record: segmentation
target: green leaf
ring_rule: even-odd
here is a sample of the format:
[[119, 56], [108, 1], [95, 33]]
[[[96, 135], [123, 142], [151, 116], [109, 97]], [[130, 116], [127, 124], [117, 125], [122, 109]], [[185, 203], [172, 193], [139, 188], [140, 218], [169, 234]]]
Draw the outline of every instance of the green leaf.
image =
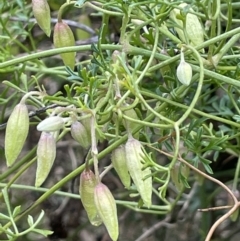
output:
[[21, 211], [21, 206], [19, 205], [20, 206], [16, 206], [13, 211], [13, 215], [12, 213], [13, 217], [16, 217]]
[[0, 213], [0, 219], [9, 220], [10, 218], [6, 215], [5, 215], [2, 213]]
[[30, 227], [34, 225], [34, 221], [32, 216], [30, 215], [29, 214], [27, 220]]
[[46, 237], [49, 235], [53, 234], [55, 232], [48, 230], [38, 229], [34, 229], [31, 231], [41, 234]]

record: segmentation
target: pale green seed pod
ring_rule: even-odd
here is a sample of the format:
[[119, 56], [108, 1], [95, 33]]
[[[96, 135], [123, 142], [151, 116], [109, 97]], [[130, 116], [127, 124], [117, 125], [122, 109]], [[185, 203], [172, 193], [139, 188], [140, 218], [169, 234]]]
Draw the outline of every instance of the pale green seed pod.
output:
[[29, 117], [27, 108], [25, 104], [21, 104], [16, 105], [8, 120], [6, 128], [5, 145], [5, 154], [6, 158], [7, 166], [11, 166], [16, 160], [20, 153], [26, 140], [29, 130]]
[[185, 62], [184, 55], [182, 51], [181, 54], [181, 60], [179, 66], [177, 68], [177, 76], [179, 81], [184, 85], [188, 86], [190, 84], [192, 77], [192, 69], [191, 65]]
[[109, 235], [113, 241], [117, 241], [119, 234], [119, 230], [117, 213], [117, 209], [115, 200], [113, 196], [107, 186], [101, 183], [100, 183], [95, 187], [94, 194], [94, 199], [96, 207], [101, 218], [107, 230]]
[[102, 222], [102, 221], [98, 213], [97, 209], [95, 205], [94, 196], [94, 190], [97, 184], [97, 182], [96, 178], [94, 174], [91, 170], [85, 170], [81, 173], [80, 178], [80, 182], [79, 191], [81, 200], [85, 210], [87, 213], [89, 220], [93, 226], [99, 226]]
[[64, 123], [65, 123], [63, 118], [59, 116], [51, 116], [47, 118], [40, 122], [37, 126], [37, 130], [39, 131], [50, 132], [54, 132], [59, 130], [63, 128], [64, 127]]
[[34, 16], [35, 17], [37, 22], [39, 26], [49, 38], [50, 35], [51, 33], [51, 23], [50, 8], [48, 4], [47, 0], [32, 0], [32, 8]]
[[[204, 41], [204, 30], [197, 16], [191, 13], [187, 13], [186, 18], [186, 31], [187, 37], [190, 42], [190, 43], [192, 46], [196, 46], [201, 45]], [[176, 32], [177, 32], [180, 39], [185, 43], [187, 43], [183, 30], [183, 23], [179, 18], [178, 20], [177, 16], [180, 15], [180, 10], [176, 8], [172, 10], [170, 14], [170, 18], [179, 26], [174, 28]], [[185, 3], [184, 3], [182, 3], [178, 6], [183, 9], [185, 7], [189, 5]], [[194, 13], [194, 10], [191, 8], [189, 8], [190, 11]]]
[[90, 132], [89, 134], [83, 124], [77, 121], [76, 121], [72, 123], [71, 128], [71, 134], [74, 140], [76, 140], [80, 145], [86, 149], [88, 149], [90, 147], [91, 143], [91, 137]]
[[[56, 48], [66, 47], [75, 46], [75, 41], [73, 33], [70, 27], [65, 23], [61, 21], [62, 22], [57, 22], [54, 28], [53, 41]], [[69, 68], [74, 69], [75, 61], [75, 52], [67, 52], [69, 53], [64, 53], [60, 54], [61, 57], [65, 65], [71, 67]]]
[[111, 159], [112, 163], [112, 164], [118, 175], [121, 181], [126, 188], [129, 189], [131, 184], [131, 178], [128, 171], [126, 156], [126, 151], [124, 146], [121, 146], [113, 150]]
[[145, 205], [149, 208], [151, 206], [152, 200], [151, 202], [152, 196], [152, 182], [151, 171], [149, 167], [148, 167], [143, 170], [144, 157], [145, 155], [142, 149], [143, 148], [140, 142], [132, 137], [129, 137], [129, 138], [125, 146], [127, 160], [127, 164], [128, 170], [133, 181]]
[[42, 184], [48, 176], [49, 173], [51, 169], [56, 156], [56, 142], [54, 136], [50, 133], [46, 132], [42, 132], [40, 139], [38, 143], [37, 152], [37, 166], [36, 175], [35, 186], [38, 187], [42, 185]]

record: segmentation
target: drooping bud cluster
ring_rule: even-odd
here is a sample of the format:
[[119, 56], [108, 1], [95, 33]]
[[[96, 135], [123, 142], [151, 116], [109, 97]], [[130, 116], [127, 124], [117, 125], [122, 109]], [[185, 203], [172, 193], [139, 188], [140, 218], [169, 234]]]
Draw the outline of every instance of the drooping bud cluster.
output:
[[16, 105], [8, 120], [6, 129], [5, 144], [5, 153], [7, 164], [7, 166], [11, 166], [16, 160], [20, 153], [22, 149], [28, 134], [29, 130], [29, 117], [27, 108], [25, 104], [19, 103], [20, 104]]
[[184, 85], [188, 86], [190, 84], [192, 77], [192, 69], [191, 65], [185, 62], [183, 51], [181, 51], [181, 58], [179, 66], [177, 68], [177, 76], [179, 81]]
[[144, 168], [144, 160], [145, 154], [143, 151], [141, 143], [137, 140], [130, 136], [125, 146], [128, 170], [133, 181], [144, 203], [147, 207], [151, 207], [152, 189], [152, 182], [151, 171], [149, 167]]
[[51, 169], [56, 156], [56, 141], [54, 137], [51, 133], [47, 132], [42, 132], [40, 139], [38, 143], [37, 152], [37, 166], [36, 175], [35, 186], [37, 187], [41, 186], [47, 177]]
[[185, 43], [187, 43], [186, 38], [187, 37], [190, 42], [191, 46], [196, 46], [201, 45], [204, 41], [204, 31], [202, 26], [198, 18], [194, 13], [194, 10], [185, 3], [181, 3], [178, 7], [181, 9], [189, 7], [188, 8], [188, 10], [193, 13], [187, 13], [186, 18], [186, 26], [185, 30], [187, 36], [185, 36], [183, 29], [184, 28], [183, 23], [183, 21], [177, 18], [180, 16], [180, 11], [178, 8], [174, 8], [171, 12], [170, 14], [170, 18], [175, 22], [177, 26], [175, 27], [174, 28], [176, 32], [177, 32], [180, 39]]
[[[54, 33], [53, 37], [54, 45], [56, 48], [66, 47], [75, 46], [75, 41], [73, 33], [71, 29], [65, 22], [61, 21], [57, 22], [54, 28]], [[74, 69], [75, 61], [75, 52], [67, 52], [69, 53], [64, 53], [60, 54], [61, 57], [65, 65], [71, 67], [69, 68]]]
[[39, 26], [49, 38], [50, 35], [51, 33], [51, 22], [50, 9], [47, 0], [32, 0], [32, 8], [34, 16], [35, 17], [37, 22]]

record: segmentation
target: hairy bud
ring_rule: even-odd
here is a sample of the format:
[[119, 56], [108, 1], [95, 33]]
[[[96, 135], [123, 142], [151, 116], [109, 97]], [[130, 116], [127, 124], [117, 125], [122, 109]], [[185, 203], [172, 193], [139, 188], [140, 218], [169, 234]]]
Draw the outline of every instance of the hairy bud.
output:
[[91, 224], [95, 226], [99, 226], [102, 222], [95, 205], [94, 198], [94, 190], [97, 184], [97, 182], [96, 178], [94, 174], [91, 170], [85, 170], [81, 173], [80, 178], [80, 184], [79, 191], [82, 203], [86, 212], [87, 212], [88, 217]]
[[50, 9], [47, 0], [32, 0], [32, 8], [34, 16], [35, 17], [37, 22], [39, 26], [45, 33], [48, 37], [50, 36], [51, 32], [51, 22]]
[[29, 117], [27, 108], [25, 104], [18, 103], [20, 104], [16, 105], [8, 120], [6, 129], [5, 144], [5, 153], [7, 164], [7, 166], [11, 166], [15, 161], [20, 153], [26, 140], [29, 130]]
[[90, 132], [89, 134], [83, 124], [77, 121], [76, 121], [72, 123], [71, 128], [71, 134], [74, 140], [76, 140], [80, 145], [86, 149], [91, 145], [91, 139]]
[[35, 186], [37, 187], [41, 186], [47, 177], [51, 169], [56, 156], [56, 142], [54, 136], [50, 133], [46, 132], [42, 132], [40, 139], [38, 143], [37, 152], [37, 166], [36, 175]]
[[[70, 27], [65, 23], [61, 21], [62, 22], [57, 22], [54, 28], [54, 33], [53, 38], [54, 44], [56, 48], [66, 47], [75, 46], [75, 41], [74, 36]], [[61, 57], [65, 65], [71, 67], [69, 68], [74, 69], [75, 61], [75, 52], [67, 52], [69, 53], [64, 53], [60, 54]]]
[[118, 239], [119, 231], [118, 223], [117, 210], [116, 204], [115, 200], [107, 186], [101, 183], [100, 183], [95, 187], [94, 194], [94, 198], [96, 207], [101, 218], [112, 240], [115, 241]]

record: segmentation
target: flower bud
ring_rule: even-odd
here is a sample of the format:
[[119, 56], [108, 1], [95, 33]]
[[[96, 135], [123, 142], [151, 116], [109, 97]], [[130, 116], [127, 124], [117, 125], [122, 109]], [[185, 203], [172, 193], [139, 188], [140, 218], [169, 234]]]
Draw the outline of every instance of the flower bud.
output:
[[192, 69], [191, 65], [185, 62], [184, 55], [182, 51], [181, 54], [181, 60], [179, 66], [177, 68], [177, 76], [179, 81], [184, 85], [188, 86], [190, 84], [192, 77]]
[[80, 182], [79, 191], [81, 200], [85, 210], [86, 210], [89, 220], [93, 226], [99, 226], [102, 222], [95, 205], [94, 198], [94, 190], [97, 184], [97, 182], [96, 178], [94, 174], [91, 170], [85, 170], [81, 173], [80, 178]]
[[77, 121], [76, 121], [72, 123], [71, 128], [71, 134], [74, 140], [76, 140], [80, 145], [86, 149], [88, 149], [91, 144], [91, 138], [85, 127], [84, 128], [83, 124]]
[[130, 137], [127, 142], [125, 146], [127, 160], [127, 164], [128, 170], [139, 193], [144, 203], [147, 207], [151, 207], [152, 187], [152, 182], [151, 171], [149, 167], [148, 167], [143, 170], [142, 171], [143, 167], [144, 157], [145, 155], [142, 149], [142, 146], [140, 142], [132, 137]]
[[51, 116], [47, 118], [40, 122], [37, 126], [37, 130], [39, 131], [50, 132], [54, 132], [59, 130], [63, 128], [64, 126], [64, 119], [62, 117], [58, 116]]
[[51, 22], [50, 9], [47, 0], [32, 0], [32, 8], [34, 16], [35, 17], [37, 22], [39, 26], [49, 38], [50, 35], [51, 33]]
[[109, 235], [113, 241], [115, 241], [118, 239], [119, 231], [118, 223], [117, 210], [116, 203], [110, 191], [107, 186], [101, 183], [100, 183], [95, 187], [94, 194], [94, 199], [96, 207], [101, 218], [104, 224], [107, 229]]
[[[61, 21], [62, 22], [57, 22], [54, 28], [54, 33], [53, 38], [54, 44], [56, 48], [66, 47], [75, 46], [75, 41], [73, 33], [70, 27], [65, 23]], [[75, 61], [75, 52], [67, 52], [69, 53], [64, 53], [60, 54], [61, 57], [65, 65], [71, 67], [69, 68], [74, 69]]]
[[51, 169], [56, 156], [56, 143], [55, 139], [52, 134], [51, 134], [47, 132], [42, 132], [40, 139], [38, 143], [37, 152], [37, 166], [36, 175], [35, 186], [37, 187], [41, 186], [47, 177]]
[[131, 178], [128, 171], [126, 158], [126, 154], [125, 147], [123, 146], [121, 146], [112, 151], [112, 155], [112, 159], [111, 157], [112, 164], [118, 175], [124, 186], [128, 189], [130, 188], [131, 182]]
[[[186, 36], [190, 42], [191, 46], [197, 46], [203, 43], [204, 41], [204, 31], [202, 26], [198, 18], [195, 14], [189, 13], [187, 13], [186, 18], [186, 32], [187, 36]], [[187, 42], [183, 31], [183, 21], [177, 18], [180, 14], [180, 10], [176, 8], [175, 8], [171, 11], [170, 16], [170, 17], [179, 27], [174, 28], [176, 32], [177, 32], [180, 39], [185, 43]], [[188, 10], [194, 13], [194, 10], [187, 6], [189, 5], [185, 3], [181, 3], [178, 7], [182, 9], [186, 7], [188, 7]]]
[[11, 114], [8, 120], [6, 128], [5, 145], [5, 153], [7, 164], [7, 166], [11, 166], [15, 161], [20, 153], [26, 140], [29, 130], [29, 117], [27, 108], [25, 104], [21, 104], [16, 105]]

